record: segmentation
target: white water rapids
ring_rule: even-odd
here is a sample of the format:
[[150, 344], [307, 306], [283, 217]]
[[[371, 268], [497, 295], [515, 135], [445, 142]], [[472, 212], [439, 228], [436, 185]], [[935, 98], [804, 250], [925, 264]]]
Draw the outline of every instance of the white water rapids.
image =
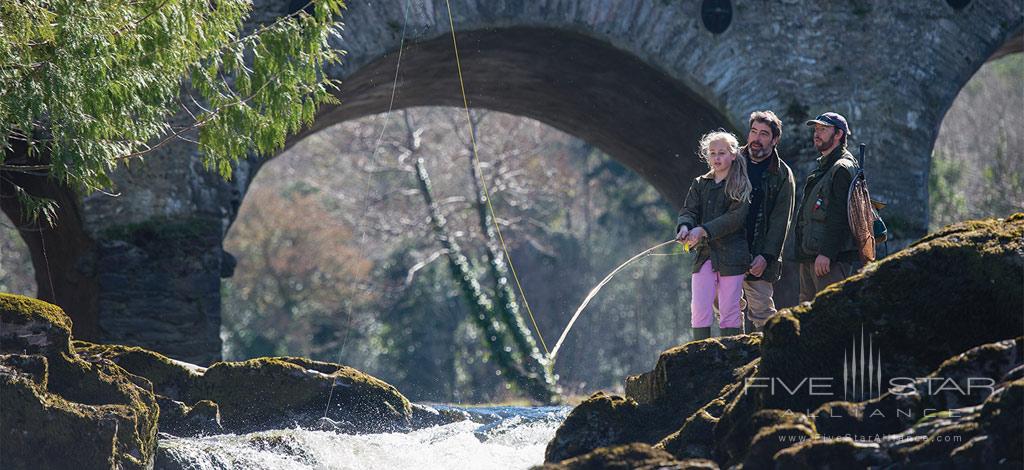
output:
[[532, 408], [497, 407], [493, 408], [465, 408], [475, 419], [403, 433], [349, 435], [326, 431], [295, 429], [275, 430], [241, 435], [229, 434], [192, 438], [161, 436], [156, 465], [157, 469], [211, 470], [216, 469], [508, 469], [526, 469], [543, 463], [544, 450], [570, 409], [566, 407], [538, 407]]

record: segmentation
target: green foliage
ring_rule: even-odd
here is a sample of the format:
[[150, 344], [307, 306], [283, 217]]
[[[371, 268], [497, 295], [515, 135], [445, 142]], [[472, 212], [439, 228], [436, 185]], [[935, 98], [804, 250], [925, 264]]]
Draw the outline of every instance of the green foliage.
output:
[[323, 68], [340, 60], [341, 51], [331, 48], [327, 41], [341, 30], [334, 18], [344, 6], [342, 0], [315, 0], [311, 14], [303, 10], [261, 26], [246, 35], [241, 32], [252, 6], [249, 0], [147, 0], [128, 2], [65, 0], [0, 0], [0, 142], [7, 152], [0, 159], [0, 169], [11, 171], [45, 171], [58, 182], [88, 192], [110, 184], [109, 174], [119, 163], [145, 154], [176, 138], [186, 138], [196, 130], [205, 165], [230, 178], [233, 162], [251, 152], [267, 156], [283, 147], [285, 136], [312, 122], [318, 105], [337, 102], [331, 93], [336, 84], [325, 76]]
[[1012, 54], [998, 60], [985, 64], [963, 88], [945, 118], [934, 147], [929, 185], [931, 229], [935, 230], [948, 224], [967, 219], [993, 216], [1002, 217], [1024, 210], [1024, 160], [1020, 151], [1024, 146], [1024, 132], [1019, 124], [1024, 118], [1024, 90], [1019, 79], [1024, 73], [1024, 54]]
[[28, 248], [16, 229], [10, 225], [0, 222], [0, 292], [6, 292], [16, 294], [31, 296], [35, 295], [36, 286], [33, 269]]
[[933, 225], [944, 226], [959, 220], [961, 215], [966, 212], [966, 196], [958, 190], [963, 175], [961, 165], [956, 161], [939, 152], [934, 152], [932, 158], [932, 170], [929, 176], [929, 190]]

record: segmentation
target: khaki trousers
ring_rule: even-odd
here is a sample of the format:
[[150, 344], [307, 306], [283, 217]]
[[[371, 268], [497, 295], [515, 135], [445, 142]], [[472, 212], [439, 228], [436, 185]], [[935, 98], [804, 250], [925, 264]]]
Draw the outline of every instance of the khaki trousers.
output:
[[844, 262], [832, 261], [830, 265], [830, 271], [825, 277], [818, 277], [814, 271], [814, 261], [809, 262], [801, 262], [799, 266], [799, 277], [800, 285], [799, 302], [813, 301], [815, 295], [829, 285], [843, 280], [852, 274], [852, 263], [848, 262]]
[[746, 279], [743, 284], [743, 292], [746, 303], [748, 319], [753, 323], [754, 327], [760, 330], [771, 316], [778, 313], [773, 298], [773, 283], [762, 280], [751, 281]]

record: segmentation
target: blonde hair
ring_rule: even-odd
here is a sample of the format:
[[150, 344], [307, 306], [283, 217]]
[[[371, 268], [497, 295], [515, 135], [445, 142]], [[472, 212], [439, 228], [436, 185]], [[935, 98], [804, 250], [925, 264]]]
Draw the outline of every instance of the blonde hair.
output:
[[727, 143], [730, 152], [734, 157], [728, 174], [726, 178], [725, 189], [727, 195], [732, 199], [738, 201], [747, 201], [750, 197], [752, 187], [747, 175], [746, 159], [739, 154], [739, 142], [734, 134], [721, 130], [706, 133], [700, 140], [699, 145], [700, 158], [708, 164], [709, 170], [704, 176], [714, 178], [714, 171], [708, 159], [710, 142], [723, 141]]

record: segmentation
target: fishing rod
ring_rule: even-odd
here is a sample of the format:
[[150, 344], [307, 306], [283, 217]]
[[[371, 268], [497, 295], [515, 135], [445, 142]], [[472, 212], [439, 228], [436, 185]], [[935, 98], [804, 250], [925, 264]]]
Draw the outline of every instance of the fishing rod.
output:
[[601, 282], [590, 291], [573, 315], [549, 355], [549, 361], [553, 364], [560, 348], [572, 327], [591, 300], [601, 289], [607, 283], [620, 271], [633, 262], [648, 255], [653, 251], [677, 241], [676, 239], [672, 239], [653, 246], [635, 255], [620, 265], [603, 278]]

